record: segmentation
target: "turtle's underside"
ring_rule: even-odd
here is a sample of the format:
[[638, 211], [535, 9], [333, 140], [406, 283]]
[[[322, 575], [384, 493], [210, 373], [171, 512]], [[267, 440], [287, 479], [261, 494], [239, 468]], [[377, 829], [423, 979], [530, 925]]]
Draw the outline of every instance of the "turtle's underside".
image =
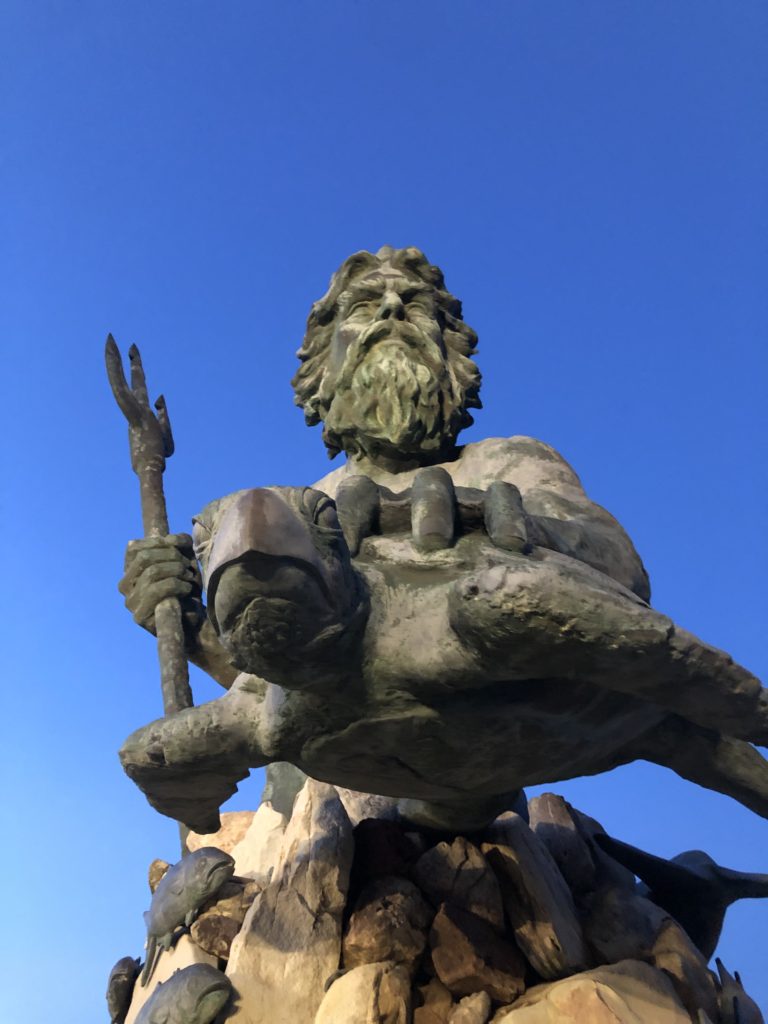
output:
[[[210, 616], [241, 674], [226, 696], [139, 729], [120, 752], [125, 768], [157, 809], [204, 833], [215, 830], [219, 807], [251, 767], [288, 760], [316, 778], [359, 790], [403, 798], [411, 815], [452, 828], [474, 827], [496, 814], [524, 786], [601, 772], [636, 759], [654, 760], [703, 785], [730, 795], [768, 817], [768, 770], [751, 743], [768, 743], [768, 708], [759, 682], [731, 659], [677, 627], [629, 589], [585, 562], [520, 538], [520, 530], [499, 527], [499, 497], [492, 517], [464, 515], [464, 526], [448, 546], [431, 545], [422, 517], [420, 534], [390, 514], [388, 531], [347, 512], [346, 533], [357, 556], [352, 558], [331, 502], [310, 487], [243, 491], [211, 509], [204, 560]], [[465, 507], [482, 499], [468, 494]]]

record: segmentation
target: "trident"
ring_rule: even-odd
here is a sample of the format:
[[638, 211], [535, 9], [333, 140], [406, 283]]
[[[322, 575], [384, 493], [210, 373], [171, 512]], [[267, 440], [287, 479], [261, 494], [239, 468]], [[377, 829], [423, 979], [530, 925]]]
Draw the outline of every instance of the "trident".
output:
[[[106, 342], [105, 357], [109, 382], [118, 405], [128, 421], [131, 462], [132, 468], [139, 478], [142, 516], [145, 537], [160, 537], [169, 534], [167, 512], [162, 480], [166, 459], [173, 454], [174, 444], [164, 396], [159, 396], [154, 404], [155, 413], [150, 407], [146, 381], [139, 351], [136, 345], [131, 346], [128, 353], [130, 367], [131, 387], [126, 381], [121, 356], [114, 338], [109, 334]], [[181, 608], [178, 598], [168, 597], [159, 602], [155, 610], [155, 620], [164, 714], [171, 715], [193, 705], [185, 647]], [[186, 850], [186, 827], [180, 824], [182, 852]]]

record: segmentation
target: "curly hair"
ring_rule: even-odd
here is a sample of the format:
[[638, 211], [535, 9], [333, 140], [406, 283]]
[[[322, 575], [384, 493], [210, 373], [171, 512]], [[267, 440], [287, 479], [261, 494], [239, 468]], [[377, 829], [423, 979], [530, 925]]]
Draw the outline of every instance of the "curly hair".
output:
[[314, 304], [309, 315], [303, 343], [297, 354], [301, 364], [291, 383], [295, 393], [295, 404], [303, 408], [307, 425], [313, 426], [322, 421], [327, 410], [327, 400], [322, 397], [322, 384], [327, 371], [328, 356], [339, 308], [339, 300], [354, 280], [384, 265], [395, 267], [407, 276], [419, 279], [433, 287], [448, 361], [462, 396], [462, 405], [455, 418], [455, 433], [474, 422], [467, 409], [482, 407], [479, 397], [480, 373], [471, 356], [476, 352], [477, 334], [463, 321], [461, 302], [446, 289], [443, 274], [437, 266], [430, 264], [423, 252], [414, 247], [396, 249], [385, 245], [375, 254], [362, 250], [347, 258], [332, 277], [327, 293]]

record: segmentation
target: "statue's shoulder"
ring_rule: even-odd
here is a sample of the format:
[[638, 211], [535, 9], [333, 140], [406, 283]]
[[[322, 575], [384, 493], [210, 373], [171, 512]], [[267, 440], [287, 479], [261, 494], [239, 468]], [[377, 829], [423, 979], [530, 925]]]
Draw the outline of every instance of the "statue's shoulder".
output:
[[327, 474], [312, 485], [315, 488], [335, 499], [339, 487], [343, 480], [349, 476], [354, 475], [353, 463], [348, 461], [341, 466]]
[[452, 476], [456, 485], [485, 489], [495, 480], [504, 480], [515, 484], [524, 496], [535, 491], [573, 492], [574, 496], [583, 493], [579, 478], [567, 461], [551, 446], [542, 441], [527, 436], [517, 435], [506, 438], [491, 438], [465, 445], [455, 463], [446, 465]]

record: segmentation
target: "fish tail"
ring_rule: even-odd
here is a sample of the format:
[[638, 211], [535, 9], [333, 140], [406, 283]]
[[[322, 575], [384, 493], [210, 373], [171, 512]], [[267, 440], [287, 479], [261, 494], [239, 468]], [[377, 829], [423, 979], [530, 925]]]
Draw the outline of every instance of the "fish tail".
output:
[[146, 959], [140, 981], [141, 986], [144, 987], [148, 984], [154, 970], [159, 953], [156, 936], [150, 935], [148, 938], [146, 954]]

